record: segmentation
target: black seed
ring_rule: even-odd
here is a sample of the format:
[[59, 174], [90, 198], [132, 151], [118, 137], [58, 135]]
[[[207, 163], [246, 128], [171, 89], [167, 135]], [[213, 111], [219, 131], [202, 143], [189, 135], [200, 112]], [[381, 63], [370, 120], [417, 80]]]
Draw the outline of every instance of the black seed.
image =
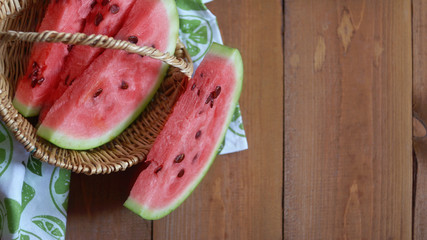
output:
[[134, 44], [136, 44], [138, 42], [138, 38], [135, 36], [129, 36], [128, 39], [128, 41]]
[[117, 4], [115, 4], [111, 6], [110, 9], [109, 9], [112, 14], [117, 14], [119, 12], [120, 8]]
[[36, 64], [38, 63], [34, 61], [32, 65], [33, 70], [35, 68], [39, 68], [38, 64]]
[[195, 136], [196, 140], [197, 139], [201, 136], [201, 131], [200, 130], [198, 131], [197, 132]]
[[191, 88], [192, 91], [196, 86], [196, 84], [194, 82]]
[[74, 77], [74, 79], [70, 81], [69, 86], [73, 85], [72, 84], [76, 79]]
[[31, 87], [34, 88], [37, 84], [37, 80], [35, 79], [34, 78], [31, 82]]
[[197, 92], [197, 95], [200, 96], [200, 88]]
[[103, 0], [102, 2], [102, 6], [106, 6], [110, 1], [111, 0]]
[[124, 81], [122, 81], [120, 87], [122, 89], [127, 89], [128, 87], [128, 83]]
[[184, 175], [185, 171], [184, 169], [181, 169], [177, 176], [179, 178], [180, 178]]
[[213, 98], [210, 103], [210, 107], [213, 108], [214, 100], [213, 102]]
[[102, 93], [103, 89], [101, 88], [99, 88], [95, 93], [93, 96], [93, 98], [96, 98], [97, 97]]
[[207, 104], [213, 100], [213, 93], [210, 93], [207, 99], [206, 98], [205, 104]]
[[201, 72], [200, 77], [202, 77], [203, 79], [204, 74], [202, 73]]
[[103, 19], [103, 15], [100, 13], [99, 12], [96, 16], [95, 21], [95, 25], [98, 26], [101, 22]]
[[68, 74], [65, 79], [65, 83], [63, 84], [68, 85], [68, 81], [70, 76]]
[[71, 44], [67, 46], [67, 50], [70, 52], [74, 46], [74, 45]]
[[160, 171], [162, 170], [163, 166], [161, 165], [155, 169], [154, 172], [156, 174]]
[[185, 157], [185, 154], [182, 153], [182, 154], [177, 155], [175, 159], [174, 160], [175, 163], [179, 163], [183, 161]]
[[41, 85], [45, 79], [43, 77], [37, 80], [37, 84]]
[[145, 161], [141, 163], [141, 171], [142, 171], [148, 168], [151, 163], [151, 161]]
[[221, 87], [220, 86], [216, 86], [216, 87], [215, 91], [211, 92], [213, 93], [213, 98], [216, 99], [219, 95], [221, 91]]
[[97, 1], [95, 0], [91, 3], [90, 7], [93, 9], [97, 3]]
[[152, 44], [151, 46], [152, 48], [156, 48], [155, 44]]

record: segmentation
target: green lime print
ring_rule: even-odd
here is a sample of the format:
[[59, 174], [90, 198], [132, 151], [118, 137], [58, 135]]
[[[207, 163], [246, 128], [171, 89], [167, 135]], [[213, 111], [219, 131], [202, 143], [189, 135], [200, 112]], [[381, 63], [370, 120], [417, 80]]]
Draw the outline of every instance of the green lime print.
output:
[[0, 178], [6, 170], [10, 164], [12, 159], [13, 145], [12, 138], [11, 136], [2, 122], [0, 122]]
[[66, 217], [66, 211], [68, 204], [68, 195], [70, 183], [70, 172], [71, 171], [60, 168], [55, 168], [52, 174], [50, 182], [50, 192], [51, 198], [54, 204], [60, 213]]
[[232, 120], [233, 122], [237, 120], [241, 115], [239, 107], [236, 107], [232, 117]]
[[17, 201], [13, 199], [7, 198], [4, 199], [5, 208], [6, 208], [8, 224], [8, 228], [10, 233], [16, 233], [19, 228], [20, 219], [23, 211], [30, 201], [34, 198], [35, 194], [35, 192], [34, 188], [29, 185], [25, 182], [24, 181], [21, 194], [22, 202], [21, 204], [17, 202]]
[[31, 155], [30, 154], [27, 164], [27, 169], [34, 174], [39, 175], [37, 176], [42, 176], [42, 165], [41, 161], [35, 158]]
[[6, 212], [3, 202], [0, 201], [0, 239], [2, 239], [2, 237], [4, 229], [4, 225], [6, 216]]
[[212, 30], [209, 22], [202, 18], [195, 16], [188, 15], [180, 17], [180, 36], [194, 62], [202, 58], [206, 53], [208, 49], [212, 42]]
[[18, 233], [18, 237], [17, 237], [13, 240], [42, 240], [42, 238], [41, 238], [35, 234], [31, 232], [21, 229], [20, 229]]
[[176, 0], [176, 3], [178, 7], [184, 10], [205, 10], [207, 9], [205, 5], [200, 1], [202, 0]]
[[65, 224], [59, 219], [53, 216], [47, 215], [41, 215], [32, 218], [32, 222], [38, 226], [38, 227], [51, 236], [56, 239], [63, 239], [65, 236]]
[[10, 233], [16, 233], [19, 228], [19, 224], [21, 215], [22, 214], [22, 210], [21, 206], [16, 200], [8, 198], [5, 198], [4, 200], [6, 211], [7, 209], [7, 214], [8, 228]]
[[240, 121], [239, 123], [238, 121], [241, 116], [240, 108], [241, 107], [237, 106], [233, 114], [229, 128], [230, 131], [236, 135], [241, 137], [245, 137], [244, 129], [243, 127], [243, 123]]

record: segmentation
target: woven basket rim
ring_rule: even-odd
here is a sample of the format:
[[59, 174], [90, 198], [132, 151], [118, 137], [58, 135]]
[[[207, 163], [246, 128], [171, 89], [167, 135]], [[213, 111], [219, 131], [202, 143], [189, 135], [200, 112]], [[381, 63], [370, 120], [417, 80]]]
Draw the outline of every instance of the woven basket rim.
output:
[[[150, 146], [145, 139], [139, 139], [140, 135], [134, 135], [133, 131], [140, 131], [141, 127], [149, 130], [143, 133], [151, 140], [158, 134], [172, 108], [173, 104], [177, 100], [193, 70], [193, 64], [188, 52], [183, 44], [178, 41], [176, 46], [175, 57], [151, 47], [140, 47], [128, 42], [101, 35], [86, 35], [82, 33], [60, 33], [53, 31], [46, 31], [41, 33], [33, 32], [22, 32], [10, 31], [0, 31], [0, 43], [21, 40], [35, 42], [60, 42], [68, 44], [79, 44], [97, 47], [116, 49], [151, 57], [162, 61], [170, 65], [167, 77], [162, 84], [152, 101], [137, 120], [129, 126], [127, 130], [110, 142], [100, 147], [89, 150], [71, 150], [59, 148], [36, 135], [36, 131], [29, 121], [20, 114], [13, 106], [11, 102], [10, 83], [4, 74], [0, 72], [0, 115], [5, 124], [19, 142], [35, 157], [47, 163], [79, 173], [90, 175], [95, 174], [107, 174], [113, 172], [122, 171], [144, 160]], [[0, 24], [24, 9], [22, 6], [29, 4], [24, 0], [10, 0], [0, 5]], [[135, 146], [138, 150], [131, 150]], [[120, 139], [120, 143], [115, 142]], [[147, 124], [151, 124], [146, 128]]]

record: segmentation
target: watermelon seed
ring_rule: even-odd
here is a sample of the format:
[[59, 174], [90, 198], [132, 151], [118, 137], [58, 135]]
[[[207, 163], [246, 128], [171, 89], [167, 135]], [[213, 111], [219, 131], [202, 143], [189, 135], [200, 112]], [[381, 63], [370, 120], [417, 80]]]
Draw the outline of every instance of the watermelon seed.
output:
[[95, 21], [95, 25], [98, 26], [101, 22], [103, 19], [103, 17], [101, 13], [98, 13], [96, 16]]
[[41, 78], [38, 80], [37, 79], [37, 84], [41, 85], [45, 79], [43, 77]]
[[191, 88], [192, 91], [196, 86], [196, 84], [194, 82]]
[[106, 6], [110, 1], [111, 0], [103, 0], [102, 2], [102, 6]]
[[68, 82], [70, 75], [67, 75], [65, 79], [65, 85], [68, 85]]
[[115, 4], [111, 6], [110, 9], [109, 9], [112, 14], [117, 14], [119, 12], [120, 8], [117, 4]]
[[197, 96], [200, 96], [200, 88], [197, 92]]
[[210, 107], [213, 108], [214, 100], [212, 99], [210, 103]]
[[200, 113], [198, 114], [201, 114], [205, 111], [202, 110], [198, 112]]
[[93, 98], [96, 98], [97, 97], [102, 93], [103, 89], [101, 88], [99, 88], [95, 93], [93, 96]]
[[184, 169], [181, 169], [177, 176], [179, 178], [180, 178], [184, 175], [185, 171]]
[[74, 79], [70, 81], [69, 86], [73, 85], [72, 84], [76, 79], [74, 77]]
[[203, 79], [204, 74], [202, 73], [201, 72], [200, 77], [202, 77]]
[[205, 104], [209, 104], [208, 103], [213, 101], [213, 93], [211, 92], [205, 102]]
[[123, 89], [127, 89], [128, 87], [128, 83], [124, 81], [122, 81], [121, 84], [120, 88]]
[[197, 139], [201, 136], [201, 131], [200, 130], [198, 131], [197, 132], [195, 136], [196, 140]]
[[220, 86], [216, 86], [216, 88], [214, 92], [213, 93], [213, 98], [216, 99], [219, 95], [221, 91], [221, 87]]
[[40, 68], [37, 62], [34, 61], [32, 65], [33, 69], [36, 68]]
[[185, 157], [185, 154], [182, 153], [182, 154], [177, 155], [175, 159], [174, 158], [174, 163], [179, 163], [183, 161]]
[[152, 48], [156, 48], [155, 44], [152, 44], [151, 46]]
[[91, 9], [93, 9], [97, 3], [97, 1], [95, 0], [91, 3], [91, 6], [90, 4]]
[[74, 45], [71, 44], [67, 46], [68, 53], [69, 52], [70, 52], [74, 46]]
[[34, 88], [36, 86], [37, 82], [37, 80], [36, 79], [32, 79], [31, 83], [31, 87]]
[[141, 163], [141, 171], [142, 171], [148, 168], [151, 163], [151, 161], [145, 161]]
[[129, 36], [128, 41], [134, 44], [136, 44], [138, 42], [138, 38], [135, 36]]
[[156, 174], [160, 171], [162, 170], [163, 166], [164, 165], [161, 165], [155, 169], [154, 172]]

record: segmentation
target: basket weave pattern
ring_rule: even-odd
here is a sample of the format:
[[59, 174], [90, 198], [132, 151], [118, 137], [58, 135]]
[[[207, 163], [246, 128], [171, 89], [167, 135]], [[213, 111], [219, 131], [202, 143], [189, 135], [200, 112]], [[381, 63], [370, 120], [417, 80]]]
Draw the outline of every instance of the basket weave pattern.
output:
[[[185, 87], [188, 75], [193, 71], [190, 57], [182, 44], [178, 42], [175, 54], [176, 58], [149, 47], [139, 47], [124, 41], [120, 41], [104, 36], [50, 32], [38, 33], [32, 33], [43, 16], [48, 1], [21, 0], [0, 1], [0, 115], [7, 126], [15, 136], [33, 156], [43, 161], [78, 173], [93, 174], [104, 174], [124, 170], [144, 160], [156, 137], [163, 126], [175, 102]], [[165, 62], [171, 65], [165, 79], [151, 102], [137, 120], [130, 125], [127, 129], [111, 142], [97, 148], [85, 151], [62, 149], [38, 137], [34, 126], [13, 107], [12, 101], [17, 79], [25, 72], [32, 44], [35, 41], [60, 42], [71, 44], [82, 44], [91, 46], [125, 50], [125, 51], [155, 58]]]

